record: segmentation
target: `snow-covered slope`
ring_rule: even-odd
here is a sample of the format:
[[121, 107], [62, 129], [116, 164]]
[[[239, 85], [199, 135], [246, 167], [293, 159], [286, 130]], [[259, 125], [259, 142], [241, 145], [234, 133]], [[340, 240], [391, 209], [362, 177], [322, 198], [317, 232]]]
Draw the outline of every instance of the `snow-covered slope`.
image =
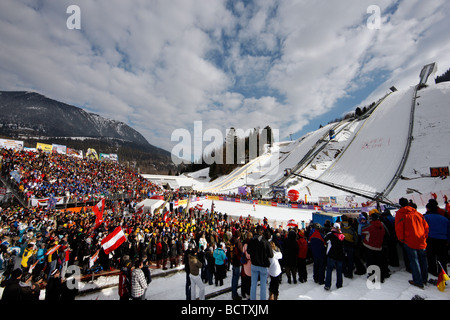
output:
[[[430, 178], [430, 167], [449, 167], [450, 151], [446, 146], [450, 138], [450, 83], [445, 83], [433, 84], [416, 92], [414, 87], [393, 93], [382, 99], [369, 116], [362, 119], [344, 121], [330, 124], [295, 141], [277, 144], [270, 152], [235, 170], [230, 174], [210, 182], [197, 183], [197, 189], [212, 192], [237, 192], [238, 187], [247, 184], [269, 187], [273, 185], [281, 185], [289, 189], [296, 189], [302, 194], [308, 194], [310, 200], [316, 200], [320, 197], [336, 196], [341, 203], [351, 193], [325, 186], [319, 183], [293, 176], [284, 179], [284, 171], [287, 167], [305, 176], [334, 184], [372, 196], [378, 193], [387, 192], [383, 195], [392, 202], [403, 196], [413, 199], [423, 206], [429, 198], [431, 192], [436, 192], [441, 203], [445, 194], [450, 195], [450, 179]], [[336, 131], [336, 137], [330, 142], [328, 135], [330, 128]], [[412, 109], [414, 121], [410, 122]], [[404, 179], [393, 179], [397, 176]], [[410, 128], [412, 135], [410, 139]]]
[[[340, 158], [320, 176], [321, 180], [350, 187], [372, 196], [383, 191], [387, 186], [394, 176], [400, 164], [408, 140], [409, 118], [414, 89], [412, 88], [406, 91], [393, 93], [380, 105], [364, 123], [351, 142], [342, 153]], [[310, 193], [317, 196], [324, 191], [322, 185], [312, 182], [309, 186]], [[330, 190], [331, 195], [341, 195], [343, 191]]]
[[447, 143], [450, 139], [450, 81], [436, 85], [430, 86], [419, 91], [416, 103], [413, 136], [410, 153], [404, 169], [402, 175], [404, 179], [400, 179], [389, 195], [395, 199], [407, 193], [407, 189], [414, 190], [413, 193], [408, 194], [408, 198], [412, 198], [418, 205], [424, 206], [430, 197], [432, 192], [437, 194], [439, 203], [443, 203], [444, 194], [450, 197], [450, 182], [449, 178], [445, 179], [430, 177], [430, 168], [435, 167], [448, 167], [450, 164], [450, 150]]

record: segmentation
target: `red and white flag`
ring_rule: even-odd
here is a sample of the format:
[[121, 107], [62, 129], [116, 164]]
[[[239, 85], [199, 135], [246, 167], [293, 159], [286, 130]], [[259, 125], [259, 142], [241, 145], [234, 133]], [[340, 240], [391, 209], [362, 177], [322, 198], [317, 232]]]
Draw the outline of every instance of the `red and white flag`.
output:
[[291, 219], [290, 221], [289, 219], [287, 226], [290, 227], [298, 227], [298, 226], [297, 222], [293, 219]]
[[106, 254], [108, 254], [113, 251], [117, 249], [126, 239], [125, 235], [121, 227], [119, 226], [111, 233], [101, 241], [101, 245], [103, 248]]
[[53, 254], [56, 250], [58, 250], [61, 245], [55, 245], [54, 247], [48, 250], [45, 254], [45, 255], [49, 255]]
[[99, 251], [101, 250], [97, 250], [96, 253], [89, 258], [89, 267], [91, 268], [94, 264], [96, 260], [97, 260], [99, 256]]
[[39, 261], [38, 259], [36, 262], [31, 265], [28, 271], [28, 273], [29, 273], [31, 274], [38, 263]]
[[103, 221], [103, 215], [105, 207], [105, 198], [102, 198], [93, 208], [93, 210], [96, 216], [96, 220], [95, 227], [98, 227]]

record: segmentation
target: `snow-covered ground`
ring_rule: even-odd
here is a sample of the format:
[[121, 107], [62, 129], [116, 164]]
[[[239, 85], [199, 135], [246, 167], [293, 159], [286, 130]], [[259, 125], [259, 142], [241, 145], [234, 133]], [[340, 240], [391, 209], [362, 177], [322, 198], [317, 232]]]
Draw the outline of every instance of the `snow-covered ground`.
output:
[[[391, 267], [391, 276], [383, 283], [381, 283], [379, 288], [375, 288], [367, 284], [366, 276], [360, 275], [353, 276], [353, 279], [344, 278], [343, 287], [338, 289], [333, 284], [330, 291], [325, 291], [323, 285], [315, 284], [312, 278], [312, 264], [307, 266], [308, 275], [308, 279], [307, 283], [288, 284], [286, 276], [284, 274], [280, 288], [279, 300], [411, 300], [414, 296], [419, 296], [426, 300], [450, 300], [450, 289], [448, 288], [443, 292], [439, 291], [435, 285], [428, 284], [424, 289], [417, 288], [409, 284], [407, 280], [411, 280], [411, 274], [407, 273], [403, 267], [395, 269]], [[162, 277], [155, 278], [149, 285], [146, 295], [146, 300], [186, 300], [185, 290], [186, 276], [183, 270], [179, 272]], [[78, 297], [77, 300], [119, 300], [118, 291], [118, 287], [112, 287]], [[214, 285], [205, 285], [205, 294], [207, 295], [219, 290], [231, 287], [231, 271], [229, 271], [222, 287], [217, 287]], [[209, 300], [231, 300], [231, 292], [227, 292], [218, 296], [210, 298]], [[116, 281], [118, 279], [99, 279], [98, 282], [109, 283]], [[334, 272], [333, 276], [334, 282], [337, 276]], [[259, 298], [259, 288], [257, 292]]]

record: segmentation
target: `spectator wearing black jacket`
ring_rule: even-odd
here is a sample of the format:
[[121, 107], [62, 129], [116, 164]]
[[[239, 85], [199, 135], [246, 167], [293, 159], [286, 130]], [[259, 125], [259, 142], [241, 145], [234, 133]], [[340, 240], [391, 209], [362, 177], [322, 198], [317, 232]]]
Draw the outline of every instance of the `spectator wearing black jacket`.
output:
[[264, 234], [264, 228], [259, 224], [256, 229], [256, 235], [250, 241], [248, 245], [247, 251], [251, 258], [251, 281], [250, 300], [256, 300], [256, 294], [258, 278], [260, 281], [260, 300], [266, 300], [266, 288], [268, 273], [268, 269], [270, 265], [270, 261], [269, 259], [273, 257], [273, 252], [269, 243], [266, 238]]
[[190, 274], [189, 261], [189, 256], [191, 253], [193, 248], [193, 244], [191, 243], [190, 242], [187, 246], [186, 250], [184, 252], [183, 262], [185, 267], [186, 281], [185, 288], [186, 300], [189, 301], [191, 300], [191, 283], [189, 275]]
[[21, 280], [19, 283], [20, 289], [20, 300], [25, 301], [30, 301], [35, 300], [35, 295], [38, 290], [36, 289], [36, 285], [32, 283], [32, 274], [27, 272], [22, 275]]
[[50, 301], [61, 301], [62, 282], [59, 269], [54, 269], [47, 283], [46, 287], [46, 291], [45, 300]]
[[233, 252], [230, 252], [231, 256], [232, 274], [232, 300], [239, 300], [243, 298], [238, 295], [238, 284], [241, 272], [241, 257], [243, 250], [243, 246], [241, 240], [240, 241], [241, 234], [239, 230], [236, 230], [234, 235], [230, 241], [232, 249], [233, 247]]
[[290, 230], [287, 237], [286, 241], [284, 243], [284, 252], [283, 257], [284, 265], [286, 269], [286, 274], [288, 279], [288, 283], [291, 284], [291, 275], [295, 285], [297, 282], [296, 276], [297, 272], [297, 259], [299, 248], [297, 241], [296, 233], [294, 230]]
[[326, 235], [324, 239], [327, 244], [327, 265], [326, 270], [325, 285], [324, 289], [328, 291], [331, 287], [333, 269], [336, 268], [336, 287], [338, 288], [342, 287], [343, 283], [343, 277], [342, 279], [343, 271], [344, 249], [344, 240], [345, 236], [341, 233], [339, 224], [336, 222], [330, 232]]
[[213, 283], [213, 279], [215, 272], [215, 260], [213, 254], [213, 248], [210, 244], [206, 250], [205, 250], [206, 270], [206, 280], [209, 285], [212, 285]]
[[9, 279], [2, 282], [1, 285], [4, 289], [2, 297], [2, 301], [14, 301], [19, 300], [21, 291], [21, 288], [19, 284], [20, 280], [22, 276], [22, 270], [20, 269], [16, 269], [12, 271], [12, 272]]
[[60, 300], [63, 301], [74, 301], [79, 291], [78, 287], [76, 283], [76, 279], [74, 277], [71, 273], [67, 273], [64, 280], [62, 281], [61, 290]]

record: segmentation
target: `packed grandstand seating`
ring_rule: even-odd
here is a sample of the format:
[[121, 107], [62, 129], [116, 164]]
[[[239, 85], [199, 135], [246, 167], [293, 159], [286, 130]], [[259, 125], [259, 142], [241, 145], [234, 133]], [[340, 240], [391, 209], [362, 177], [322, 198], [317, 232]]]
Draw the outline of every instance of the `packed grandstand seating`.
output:
[[2, 176], [7, 179], [18, 188], [19, 192], [25, 199], [55, 197], [66, 197], [66, 202], [76, 201], [81, 202], [91, 198], [96, 198], [118, 194], [127, 194], [138, 193], [146, 195], [160, 191], [159, 187], [141, 176], [134, 170], [114, 161], [102, 161], [85, 158], [79, 158], [63, 154], [27, 151], [15, 151], [11, 149], [1, 149], [0, 154], [2, 158], [1, 162]]

